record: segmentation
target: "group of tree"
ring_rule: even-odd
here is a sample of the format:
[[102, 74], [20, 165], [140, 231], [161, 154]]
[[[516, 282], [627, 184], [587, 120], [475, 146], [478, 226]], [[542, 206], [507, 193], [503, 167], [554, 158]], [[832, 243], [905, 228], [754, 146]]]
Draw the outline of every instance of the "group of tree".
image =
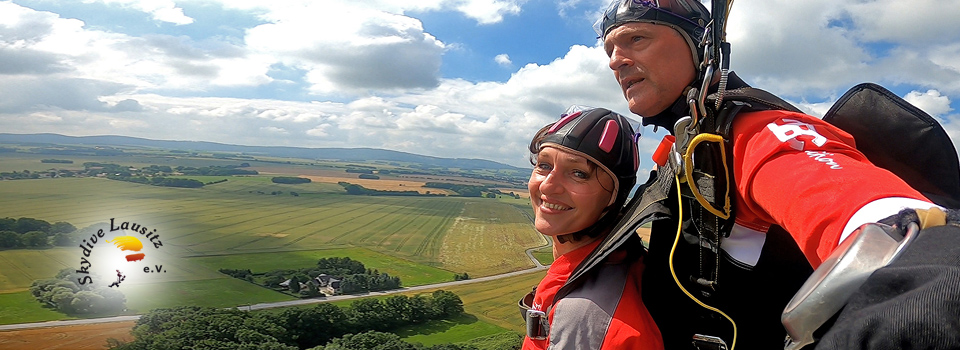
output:
[[131, 182], [156, 186], [168, 187], [191, 188], [199, 188], [204, 186], [204, 183], [196, 179], [180, 178], [173, 178], [156, 176], [152, 177], [136, 176], [106, 175], [108, 179]]
[[108, 314], [123, 311], [125, 307], [125, 297], [120, 291], [100, 285], [94, 288], [92, 283], [78, 284], [87, 274], [78, 273], [71, 269], [64, 269], [59, 272], [55, 278], [34, 281], [30, 288], [31, 294], [43, 305], [70, 315]]
[[273, 183], [290, 184], [297, 184], [310, 183], [311, 179], [307, 178], [297, 177], [281, 176], [276, 177], [272, 177], [271, 180]]
[[426, 182], [422, 187], [431, 188], [447, 189], [458, 193], [460, 196], [467, 197], [481, 197], [484, 192], [489, 192], [490, 190], [487, 186], [455, 184], [439, 182]]
[[253, 274], [250, 269], [226, 269], [220, 268], [218, 271], [229, 276], [240, 279], [245, 280], [249, 282], [253, 282]]
[[72, 224], [65, 222], [56, 222], [52, 224], [44, 220], [24, 217], [17, 219], [8, 217], [0, 219], [0, 249], [21, 248], [44, 248], [52, 245], [61, 246], [71, 246], [75, 241], [72, 234], [77, 230]]
[[174, 168], [168, 166], [154, 165], [138, 168], [109, 163], [89, 162], [85, 162], [83, 174], [90, 176], [95, 176], [101, 174], [123, 177], [148, 176], [160, 176], [174, 174], [201, 176], [221, 176], [244, 175], [255, 175], [259, 173], [255, 170], [239, 169], [250, 165], [249, 164], [216, 166], [192, 167], [178, 166]]
[[125, 177], [133, 176], [136, 170], [131, 171], [131, 167], [110, 163], [88, 162], [83, 163], [84, 169], [83, 174], [87, 176], [96, 176], [100, 174], [119, 176], [127, 176]]
[[[373, 331], [385, 332], [434, 320], [441, 320], [459, 317], [463, 312], [462, 300], [455, 293], [439, 290], [430, 294], [410, 296], [398, 295], [380, 299], [368, 298], [355, 301], [348, 307], [342, 308], [325, 302], [309, 308], [288, 308], [278, 312], [270, 310], [256, 311], [245, 311], [191, 306], [156, 309], [140, 317], [131, 332], [135, 339], [127, 343], [111, 340], [111, 348], [127, 350], [170, 349], [263, 349], [286, 350], [308, 349], [323, 350], [332, 344], [349, 345], [353, 347], [334, 347], [329, 349], [356, 349], [352, 338], [338, 341], [333, 340], [347, 335]], [[474, 350], [469, 347], [432, 347], [413, 349], [436, 350]]]
[[363, 274], [353, 274], [344, 276], [341, 280], [341, 293], [345, 294], [349, 294], [396, 289], [401, 287], [401, 282], [399, 277], [394, 276], [374, 270]]
[[243, 163], [239, 165], [214, 166], [198, 167], [187, 167], [179, 166], [175, 168], [176, 170], [184, 175], [216, 176], [248, 175], [255, 175], [260, 174], [254, 170], [240, 169], [250, 165], [247, 163]]
[[407, 191], [397, 191], [381, 190], [369, 189], [361, 185], [341, 181], [337, 183], [344, 188], [347, 194], [352, 195], [384, 196], [444, 196], [444, 194], [432, 194], [429, 192], [422, 194], [415, 190]]
[[461, 274], [458, 274], [460, 273], [455, 274], [454, 279], [456, 281], [465, 280], [469, 280], [470, 278], [469, 274], [465, 272]]
[[23, 172], [14, 171], [10, 172], [0, 172], [0, 179], [9, 180], [32, 179], [40, 179], [42, 172], [32, 172], [28, 170], [24, 170]]

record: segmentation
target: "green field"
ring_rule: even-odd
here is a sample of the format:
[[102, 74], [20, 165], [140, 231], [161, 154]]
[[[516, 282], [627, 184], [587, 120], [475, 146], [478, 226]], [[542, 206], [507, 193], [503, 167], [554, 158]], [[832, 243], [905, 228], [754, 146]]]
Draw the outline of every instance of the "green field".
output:
[[47, 308], [43, 308], [31, 294], [27, 291], [20, 291], [22, 292], [5, 293], [0, 294], [0, 324], [39, 322], [68, 319], [74, 319], [71, 317], [67, 317], [61, 313]]
[[[453, 274], [466, 272], [475, 278], [533, 267], [523, 250], [545, 244], [545, 240], [532, 229], [524, 200], [439, 197], [349, 196], [340, 186], [326, 183], [276, 184], [265, 176], [189, 176], [202, 182], [227, 181], [195, 189], [159, 187], [98, 178], [68, 178], [0, 181], [0, 217], [31, 217], [51, 222], [66, 221], [80, 228], [92, 225], [107, 228], [112, 217], [117, 222], [134, 222], [156, 231], [163, 240], [163, 249], [149, 251], [148, 257], [161, 262], [169, 273], [126, 282], [121, 290], [127, 297], [128, 313], [141, 313], [156, 307], [191, 305], [224, 307], [293, 299], [287, 295], [219, 274], [219, 268], [250, 269], [256, 272], [313, 266], [318, 258], [347, 256], [364, 263], [369, 268], [400, 277], [406, 287], [454, 280]], [[41, 307], [26, 291], [32, 281], [52, 277], [62, 268], [77, 268], [81, 250], [78, 246], [37, 250], [0, 250], [0, 324], [66, 319], [65, 315]], [[456, 321], [428, 332], [457, 334], [453, 338], [490, 334], [498, 329], [519, 330], [519, 323], [506, 320], [515, 318], [515, 300], [540, 279], [535, 276], [515, 285], [505, 282], [473, 284], [457, 292], [465, 301], [467, 312], [476, 316], [479, 323]], [[0, 171], [44, 170], [54, 167], [81, 168], [84, 160], [138, 166], [154, 164], [196, 166], [238, 164], [238, 160], [221, 160], [172, 157], [160, 154], [155, 157], [44, 157], [74, 160], [74, 164], [39, 163], [39, 157], [6, 157], [0, 161]], [[105, 244], [97, 246], [98, 252], [114, 249]], [[290, 165], [291, 175], [304, 165]]]
[[25, 291], [34, 280], [54, 277], [57, 272], [74, 264], [73, 260], [78, 259], [70, 254], [75, 252], [69, 248], [55, 248], [39, 250], [14, 250], [0, 251], [0, 289], [0, 293], [4, 292]]
[[413, 328], [402, 329], [394, 333], [401, 336], [405, 341], [413, 343], [420, 343], [427, 346], [439, 344], [454, 343], [485, 336], [511, 331], [482, 321], [471, 315], [464, 315], [459, 318], [452, 320], [446, 320], [429, 322], [425, 325]]

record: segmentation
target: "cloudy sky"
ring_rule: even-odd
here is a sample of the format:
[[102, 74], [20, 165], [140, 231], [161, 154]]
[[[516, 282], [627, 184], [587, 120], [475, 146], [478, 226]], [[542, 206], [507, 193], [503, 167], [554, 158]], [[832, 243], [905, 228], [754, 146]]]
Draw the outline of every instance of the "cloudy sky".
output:
[[[435, 156], [487, 159], [527, 167], [525, 147], [532, 134], [572, 104], [602, 106], [629, 114], [591, 27], [607, 0], [185, 0], [94, 0], [72, 1], [17, 0], [0, 2], [0, 132], [23, 133], [49, 132], [70, 135], [120, 135], [169, 140], [194, 140], [249, 145], [382, 148]], [[777, 0], [737, 0], [727, 30], [733, 51], [732, 66], [749, 83], [780, 95], [812, 114], [821, 115], [847, 88], [864, 81], [880, 83], [942, 121], [956, 141], [960, 133], [960, 0], [875, 1]], [[641, 147], [649, 155], [662, 135], [646, 128]]]

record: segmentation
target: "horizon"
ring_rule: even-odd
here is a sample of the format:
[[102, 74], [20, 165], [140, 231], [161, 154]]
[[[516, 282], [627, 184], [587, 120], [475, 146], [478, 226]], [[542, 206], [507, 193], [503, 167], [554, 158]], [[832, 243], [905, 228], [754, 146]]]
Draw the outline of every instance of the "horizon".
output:
[[[195, 143], [254, 148], [288, 148], [310, 150], [368, 150], [400, 153], [425, 157], [430, 158], [456, 160], [479, 161], [490, 162], [522, 170], [528, 170], [527, 168], [519, 167], [494, 160], [479, 158], [455, 157], [442, 157], [432, 156], [416, 153], [371, 147], [315, 147], [293, 146], [273, 146], [267, 145], [263, 146], [207, 141], [181, 140], [174, 140], [154, 139], [141, 137], [120, 135], [95, 135], [75, 136], [56, 133], [28, 133], [24, 134], [18, 133], [14, 133], [0, 132], [0, 139], [5, 135], [26, 136], [35, 136], [46, 135], [79, 139], [88, 138], [106, 138], [110, 137], [127, 138], [148, 141], [163, 142], [186, 143]], [[133, 146], [131, 145], [114, 145], [117, 146]], [[1, 139], [0, 144], [5, 143]]]

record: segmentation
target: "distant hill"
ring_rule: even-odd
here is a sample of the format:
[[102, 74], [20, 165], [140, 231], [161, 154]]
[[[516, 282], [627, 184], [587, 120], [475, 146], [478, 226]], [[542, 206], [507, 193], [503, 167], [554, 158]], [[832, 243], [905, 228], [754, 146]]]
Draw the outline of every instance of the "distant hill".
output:
[[248, 146], [199, 141], [175, 141], [155, 140], [133, 137], [108, 135], [104, 136], [86, 136], [76, 137], [50, 133], [34, 134], [20, 134], [0, 133], [0, 142], [5, 143], [118, 146], [133, 146], [192, 151], [217, 152], [234, 152], [254, 156], [258, 155], [267, 156], [350, 161], [366, 161], [375, 160], [417, 163], [427, 166], [468, 169], [527, 170], [502, 163], [480, 159], [432, 157], [397, 151], [368, 148], [318, 148], [267, 146]]

